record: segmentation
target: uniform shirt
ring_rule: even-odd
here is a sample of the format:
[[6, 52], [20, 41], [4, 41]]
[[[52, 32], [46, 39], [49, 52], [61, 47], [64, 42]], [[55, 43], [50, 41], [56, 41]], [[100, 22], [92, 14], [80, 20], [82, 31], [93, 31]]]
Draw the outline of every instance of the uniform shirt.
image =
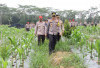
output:
[[30, 24], [26, 24], [25, 27], [26, 28], [30, 28]]
[[36, 25], [35, 30], [35, 34], [40, 35], [45, 35], [46, 33], [46, 29], [45, 22], [37, 22]]
[[[60, 34], [61, 30], [60, 28], [58, 31], [58, 22], [59, 21], [50, 19], [48, 22], [48, 24], [47, 29], [48, 33], [52, 35], [57, 35], [59, 31]], [[49, 30], [50, 31], [48, 31], [48, 30]]]
[[45, 26], [47, 27], [48, 25], [49, 24], [45, 22]]
[[58, 26], [58, 32], [59, 30], [64, 31], [64, 25], [62, 21], [60, 20], [58, 20], [59, 25]]

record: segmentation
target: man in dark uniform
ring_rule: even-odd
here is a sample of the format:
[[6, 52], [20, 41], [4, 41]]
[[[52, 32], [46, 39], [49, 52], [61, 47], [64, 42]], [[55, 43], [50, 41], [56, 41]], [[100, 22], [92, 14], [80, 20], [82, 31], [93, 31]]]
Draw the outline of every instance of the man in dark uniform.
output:
[[[50, 55], [54, 52], [57, 39], [58, 29], [58, 22], [56, 18], [56, 13], [54, 11], [52, 14], [52, 18], [48, 20], [48, 23], [47, 30], [49, 34], [49, 55]], [[61, 35], [61, 30], [59, 28], [59, 32]]]

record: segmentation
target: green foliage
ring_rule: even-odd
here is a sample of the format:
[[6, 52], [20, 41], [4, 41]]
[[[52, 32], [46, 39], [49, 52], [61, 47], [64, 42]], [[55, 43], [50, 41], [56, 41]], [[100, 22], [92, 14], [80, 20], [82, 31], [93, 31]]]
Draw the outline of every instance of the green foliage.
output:
[[54, 50], [59, 51], [69, 51], [67, 52], [71, 51], [71, 48], [68, 44], [69, 41], [66, 39], [65, 38], [65, 42], [63, 42], [60, 40], [56, 45], [56, 49]]
[[96, 51], [97, 49], [99, 60], [100, 58], [100, 40], [97, 40], [96, 43]]
[[81, 32], [82, 27], [81, 29], [81, 27], [77, 27], [73, 32], [72, 30], [71, 39], [71, 40], [74, 44], [77, 43], [80, 45], [82, 45], [87, 42], [85, 41], [90, 37], [85, 34]]
[[7, 68], [8, 62], [6, 60], [5, 62], [3, 58], [2, 60], [3, 66], [3, 68]]
[[83, 61], [81, 60], [80, 59], [78, 55], [74, 54], [73, 54], [68, 57], [64, 57], [64, 58], [61, 64], [62, 65], [65, 67], [69, 67], [70, 68], [70, 67], [79, 68], [85, 68], [85, 66], [83, 66]]
[[71, 28], [69, 23], [68, 20], [65, 20], [64, 25], [64, 30], [65, 28], [63, 35], [68, 38], [70, 37], [71, 33], [71, 31], [75, 28], [73, 27]]
[[0, 46], [0, 55], [3, 59], [4, 61], [8, 59], [11, 54], [11, 50], [12, 50], [9, 44], [8, 46], [4, 45], [2, 45], [4, 46]]
[[48, 41], [46, 40], [44, 44], [40, 46], [37, 45], [35, 41], [34, 44], [34, 48], [33, 46], [34, 51], [35, 52], [31, 54], [31, 60], [32, 58], [30, 65], [31, 65], [30, 68], [34, 68], [32, 67], [37, 68], [41, 68], [39, 67], [45, 68], [49, 68], [50, 66], [48, 65], [50, 65], [48, 61], [49, 61], [48, 47]]

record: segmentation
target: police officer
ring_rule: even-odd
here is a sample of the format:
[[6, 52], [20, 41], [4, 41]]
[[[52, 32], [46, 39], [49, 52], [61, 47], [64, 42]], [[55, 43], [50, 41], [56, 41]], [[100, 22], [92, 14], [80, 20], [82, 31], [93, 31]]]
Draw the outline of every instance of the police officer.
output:
[[42, 42], [43, 44], [45, 40], [46, 30], [45, 22], [41, 21], [43, 20], [43, 17], [41, 16], [39, 16], [39, 20], [36, 24], [35, 31], [35, 35], [38, 36], [38, 44], [39, 46]]
[[[52, 14], [52, 18], [48, 20], [48, 25], [47, 29], [49, 34], [49, 55], [53, 53], [51, 52], [54, 52], [57, 39], [58, 29], [58, 22], [56, 18], [56, 13], [54, 11]], [[60, 35], [61, 34], [61, 30], [59, 30]]]
[[[46, 18], [45, 23], [46, 29], [48, 25], [48, 20]], [[49, 39], [49, 34], [47, 32], [46, 36], [47, 34], [47, 39]]]
[[30, 31], [30, 25], [28, 21], [26, 25], [25, 24], [26, 31]]
[[46, 18], [45, 23], [46, 28], [48, 24], [48, 20]]
[[64, 31], [64, 26], [62, 20], [60, 20], [60, 15], [56, 15], [57, 21], [58, 19], [58, 25], [57, 23], [58, 29], [57, 41], [59, 41], [61, 37], [60, 33], [59, 32], [60, 28], [61, 29], [61, 33], [65, 32]]

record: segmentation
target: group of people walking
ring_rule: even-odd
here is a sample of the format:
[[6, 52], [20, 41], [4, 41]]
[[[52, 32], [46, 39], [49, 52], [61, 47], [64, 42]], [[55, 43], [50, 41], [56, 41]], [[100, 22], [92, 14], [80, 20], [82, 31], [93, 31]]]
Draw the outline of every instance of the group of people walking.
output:
[[63, 23], [60, 19], [60, 15], [58, 15], [54, 12], [53, 11], [52, 15], [51, 19], [50, 19], [43, 21], [43, 17], [41, 16], [39, 16], [39, 20], [36, 24], [35, 29], [35, 34], [38, 38], [38, 45], [40, 45], [44, 43], [46, 36], [49, 40], [49, 54], [52, 54], [54, 52], [56, 43], [58, 42], [56, 41], [59, 41], [61, 36], [62, 36], [63, 31], [64, 33], [64, 27]]
[[[43, 21], [43, 16], [39, 16], [39, 20], [36, 24], [35, 29], [35, 36], [39, 37], [38, 38], [38, 45], [40, 45], [44, 43], [45, 39], [45, 38], [49, 39], [49, 54], [52, 54], [54, 52], [56, 43], [58, 42], [56, 41], [59, 41], [64, 31], [64, 25], [61, 19], [60, 20], [60, 15], [56, 14], [56, 12], [54, 12], [50, 15], [52, 16], [51, 19], [46, 19], [48, 20]], [[73, 27], [78, 25], [78, 23], [74, 21], [74, 18], [71, 23], [71, 19], [70, 22], [70, 26]], [[31, 30], [30, 29], [30, 26], [28, 21], [26, 25], [27, 26], [25, 26], [27, 31]], [[85, 21], [84, 26], [86, 26], [86, 22]], [[82, 25], [81, 22], [80, 25]]]
[[34, 28], [35, 24], [27, 22], [25, 26], [26, 31], [30, 31], [30, 29]]

